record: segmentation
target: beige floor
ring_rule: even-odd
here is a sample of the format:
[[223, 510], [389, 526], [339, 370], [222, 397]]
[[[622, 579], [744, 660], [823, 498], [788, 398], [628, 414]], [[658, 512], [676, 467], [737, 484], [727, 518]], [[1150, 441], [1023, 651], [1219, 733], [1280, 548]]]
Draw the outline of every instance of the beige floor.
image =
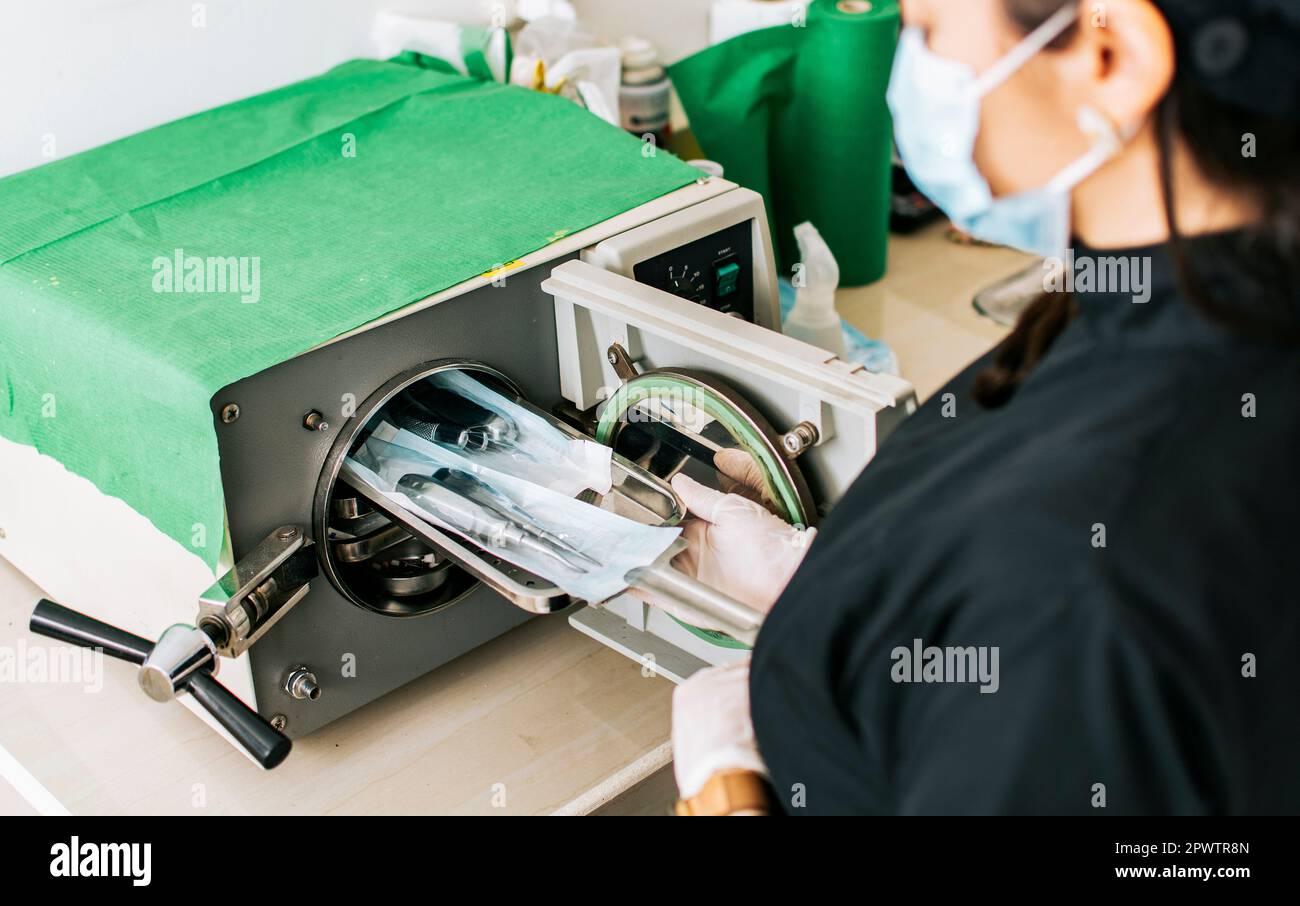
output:
[[913, 237], [894, 237], [890, 244], [889, 273], [885, 279], [867, 287], [839, 291], [836, 305], [842, 316], [871, 337], [886, 339], [898, 356], [903, 376], [912, 382], [922, 400], [928, 398], [965, 365], [982, 355], [1005, 335], [1005, 330], [977, 313], [970, 304], [974, 293], [996, 280], [1007, 277], [1029, 265], [1030, 257], [1005, 249], [957, 245], [946, 240], [943, 226], [934, 226]]
[[11, 816], [34, 816], [40, 814], [18, 790], [4, 780], [0, 780], [0, 815]]
[[[154, 705], [138, 691], [132, 666], [105, 661], [102, 690], [47, 683], [0, 684], [0, 746], [72, 813], [242, 814], [247, 813], [528, 813], [610, 811], [661, 813], [667, 808], [646, 799], [664, 796], [671, 687], [665, 680], [644, 677], [637, 665], [570, 629], [562, 618], [538, 619], [297, 743], [289, 759], [273, 772], [261, 772], [180, 705]], [[842, 314], [870, 335], [890, 341], [922, 399], [934, 393], [951, 374], [989, 348], [1003, 332], [970, 309], [970, 297], [983, 286], [1022, 267], [1027, 259], [1006, 251], [952, 246], [938, 229], [892, 243], [890, 277], [871, 287], [841, 291], [838, 302]], [[25, 625], [39, 591], [0, 560], [0, 655], [37, 642]], [[0, 814], [30, 814], [35, 810], [21, 790], [23, 778], [0, 778]], [[610, 803], [611, 796], [648, 778], [637, 794]]]

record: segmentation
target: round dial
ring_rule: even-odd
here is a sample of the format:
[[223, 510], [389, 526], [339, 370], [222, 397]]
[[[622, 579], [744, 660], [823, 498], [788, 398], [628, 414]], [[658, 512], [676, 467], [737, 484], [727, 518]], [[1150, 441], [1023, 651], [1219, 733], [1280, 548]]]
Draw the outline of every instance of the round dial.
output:
[[669, 284], [669, 290], [675, 295], [701, 304], [707, 300], [707, 284], [702, 270], [687, 264], [670, 265], [668, 270]]

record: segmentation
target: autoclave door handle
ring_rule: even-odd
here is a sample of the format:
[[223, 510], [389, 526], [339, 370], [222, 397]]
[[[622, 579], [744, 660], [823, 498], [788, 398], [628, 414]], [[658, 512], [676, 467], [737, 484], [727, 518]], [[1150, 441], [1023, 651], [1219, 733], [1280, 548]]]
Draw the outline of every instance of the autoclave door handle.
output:
[[655, 563], [630, 571], [625, 578], [629, 586], [639, 588], [651, 593], [656, 602], [670, 603], [684, 616], [718, 626], [730, 636], [747, 645], [753, 646], [764, 619], [764, 614], [675, 569], [670, 564], [670, 559], [684, 547], [680, 542], [672, 547]]
[[274, 768], [286, 758], [292, 748], [292, 742], [216, 680], [214, 675], [217, 664], [216, 647], [203, 630], [181, 624], [168, 629], [155, 643], [43, 598], [35, 607], [28, 626], [35, 633], [84, 647], [100, 649], [106, 654], [141, 666], [139, 678], [142, 689], [153, 698], [162, 701], [186, 691], [219, 722], [259, 765], [267, 769]]

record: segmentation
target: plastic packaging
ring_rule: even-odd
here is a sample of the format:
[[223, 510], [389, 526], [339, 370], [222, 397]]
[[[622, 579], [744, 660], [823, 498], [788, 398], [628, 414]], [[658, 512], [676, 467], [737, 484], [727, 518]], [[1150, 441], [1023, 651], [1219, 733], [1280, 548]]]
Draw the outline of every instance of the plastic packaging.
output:
[[442, 61], [455, 72], [487, 81], [505, 82], [509, 76], [510, 38], [503, 27], [469, 25], [451, 21], [439, 21], [382, 9], [376, 16], [372, 31], [372, 38], [381, 57], [394, 57], [405, 51], [411, 51], [429, 58]]
[[432, 374], [394, 400], [385, 411], [385, 417], [396, 426], [442, 447], [455, 450], [473, 463], [513, 475], [571, 497], [587, 488], [605, 494], [611, 486], [611, 449], [592, 441], [567, 435], [538, 414], [462, 372], [451, 370]]
[[801, 257], [800, 279], [796, 284], [796, 298], [794, 307], [783, 324], [783, 333], [842, 356], [846, 348], [841, 319], [835, 308], [835, 293], [839, 285], [839, 268], [834, 256], [814, 225], [808, 221], [795, 226], [794, 232]]
[[384, 423], [344, 463], [344, 474], [352, 481], [363, 481], [422, 518], [552, 582], [574, 598], [601, 603], [627, 589], [626, 575], [633, 569], [654, 563], [676, 539], [680, 529], [643, 525], [535, 484], [488, 468], [455, 451]]
[[516, 35], [509, 81], [527, 88], [544, 91], [566, 97], [608, 122], [617, 125], [619, 121], [620, 52], [617, 48], [601, 46], [598, 38], [571, 18], [558, 15], [546, 15], [532, 20]]

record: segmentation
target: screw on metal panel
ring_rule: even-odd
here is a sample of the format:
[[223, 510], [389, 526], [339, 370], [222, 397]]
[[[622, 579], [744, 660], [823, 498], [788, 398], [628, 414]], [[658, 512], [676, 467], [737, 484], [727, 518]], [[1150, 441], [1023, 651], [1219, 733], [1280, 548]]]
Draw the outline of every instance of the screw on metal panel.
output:
[[270, 719], [270, 725], [277, 731], [283, 732], [287, 724], [287, 717], [282, 714], [275, 714]]
[[818, 441], [820, 435], [815, 425], [807, 421], [799, 423], [781, 437], [782, 446], [787, 455], [793, 458], [798, 456]]
[[220, 415], [222, 422], [228, 424], [232, 423], [238, 419], [240, 414], [240, 409], [238, 405], [234, 403], [229, 403], [222, 408]]
[[329, 425], [322, 413], [316, 410], [312, 410], [303, 417], [303, 427], [310, 431], [317, 431], [324, 432], [329, 430]]
[[277, 537], [280, 540], [286, 541], [291, 540], [296, 537], [298, 533], [298, 529], [293, 526], [286, 526], [278, 530]]

